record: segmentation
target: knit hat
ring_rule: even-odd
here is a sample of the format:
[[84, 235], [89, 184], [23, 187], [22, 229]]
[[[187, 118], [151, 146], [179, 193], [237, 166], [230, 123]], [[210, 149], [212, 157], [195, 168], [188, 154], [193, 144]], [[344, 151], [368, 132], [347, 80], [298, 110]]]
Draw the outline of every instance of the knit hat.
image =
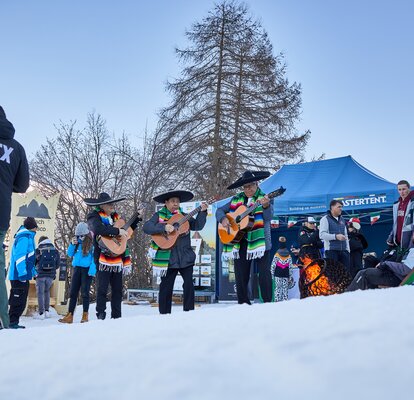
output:
[[26, 229], [30, 230], [38, 227], [37, 223], [36, 222], [35, 218], [31, 217], [28, 217], [24, 220], [23, 224]]
[[79, 222], [81, 223], [78, 223], [75, 229], [75, 235], [78, 236], [88, 235], [89, 233], [89, 229], [87, 223], [83, 222]]
[[286, 238], [284, 236], [280, 236], [278, 242], [279, 240], [279, 248], [286, 248]]
[[361, 223], [359, 218], [353, 217], [348, 222], [349, 226], [353, 227], [357, 230], [359, 231], [361, 228]]

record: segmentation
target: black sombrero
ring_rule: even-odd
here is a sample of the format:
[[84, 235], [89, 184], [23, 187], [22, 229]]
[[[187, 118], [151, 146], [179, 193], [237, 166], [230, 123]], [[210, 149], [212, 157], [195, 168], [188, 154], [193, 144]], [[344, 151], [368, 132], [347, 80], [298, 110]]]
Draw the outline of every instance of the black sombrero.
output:
[[258, 181], [266, 178], [270, 176], [270, 172], [268, 171], [254, 171], [246, 170], [240, 178], [226, 188], [229, 189], [234, 189], [242, 186], [245, 184]]
[[87, 205], [92, 206], [97, 206], [111, 203], [115, 203], [126, 199], [125, 197], [117, 198], [111, 198], [109, 194], [104, 192], [103, 192], [99, 194], [98, 198], [94, 199], [95, 198], [84, 198], [83, 200]]
[[169, 199], [173, 197], [178, 197], [180, 201], [181, 202], [185, 202], [189, 201], [193, 199], [194, 195], [192, 192], [181, 190], [170, 190], [170, 191], [160, 194], [154, 197], [153, 200], [159, 203], [163, 203]]

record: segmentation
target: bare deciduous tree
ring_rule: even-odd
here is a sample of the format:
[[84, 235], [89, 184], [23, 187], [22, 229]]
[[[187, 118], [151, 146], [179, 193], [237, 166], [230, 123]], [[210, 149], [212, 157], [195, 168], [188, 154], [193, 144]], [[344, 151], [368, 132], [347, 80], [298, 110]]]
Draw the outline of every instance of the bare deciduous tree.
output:
[[301, 103], [301, 87], [298, 83], [288, 84], [283, 54], [273, 56], [273, 48], [261, 24], [250, 17], [245, 6], [225, 1], [216, 6], [202, 21], [193, 25], [186, 35], [191, 44], [186, 49], [176, 49], [178, 57], [183, 66], [181, 77], [167, 84], [167, 89], [172, 96], [171, 104], [161, 110], [158, 130], [160, 139], [158, 146], [173, 149], [178, 164], [175, 176], [189, 188], [197, 189], [201, 196], [216, 194], [224, 195], [226, 186], [238, 176], [242, 170], [248, 168], [277, 170], [286, 161], [300, 161], [310, 133], [297, 134], [295, 124], [299, 118]]
[[[84, 129], [77, 129], [76, 122], [65, 123], [61, 122], [57, 127], [57, 137], [46, 141], [31, 161], [31, 171], [35, 186], [47, 197], [60, 192], [60, 198], [57, 210], [57, 242], [61, 248], [66, 250], [77, 223], [85, 220], [88, 209], [83, 201], [85, 197], [97, 197], [101, 191], [107, 192], [113, 197], [126, 196], [127, 200], [119, 204], [120, 214], [130, 217], [142, 204], [151, 201], [155, 190], [161, 190], [168, 185], [164, 178], [171, 167], [154, 145], [155, 138], [145, 135], [143, 146], [139, 149], [133, 146], [125, 134], [118, 138], [109, 134], [102, 116], [93, 113], [88, 115], [87, 124]], [[126, 281], [126, 286], [145, 287], [151, 285], [151, 269], [146, 255], [150, 239], [138, 229], [130, 242], [132, 261], [136, 267]], [[151, 204], [144, 217], [148, 216], [153, 210], [154, 205]]]

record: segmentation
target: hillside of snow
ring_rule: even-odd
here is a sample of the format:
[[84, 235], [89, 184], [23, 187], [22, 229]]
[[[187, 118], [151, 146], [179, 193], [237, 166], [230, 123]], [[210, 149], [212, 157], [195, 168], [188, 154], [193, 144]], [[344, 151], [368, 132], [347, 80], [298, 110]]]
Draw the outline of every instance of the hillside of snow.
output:
[[[56, 318], [44, 321], [22, 318], [21, 322], [27, 329], [0, 331], [0, 399], [77, 399], [181, 399], [288, 399], [387, 399], [397, 400], [413, 398], [411, 383], [414, 376], [414, 287], [412, 286], [290, 301], [281, 303], [245, 305], [223, 304], [203, 305], [192, 312], [184, 313], [179, 306], [174, 307], [171, 315], [159, 315], [157, 309], [149, 306], [123, 306], [123, 318], [118, 320], [92, 321], [86, 324], [61, 325]], [[77, 307], [76, 321], [80, 320], [81, 309]], [[93, 315], [94, 303], [90, 310]]]

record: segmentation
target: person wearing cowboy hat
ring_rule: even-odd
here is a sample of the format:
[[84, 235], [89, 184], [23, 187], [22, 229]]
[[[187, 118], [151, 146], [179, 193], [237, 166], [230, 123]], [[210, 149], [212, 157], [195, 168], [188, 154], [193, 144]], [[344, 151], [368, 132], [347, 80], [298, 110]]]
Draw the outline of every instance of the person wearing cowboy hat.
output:
[[[125, 197], [115, 198], [111, 198], [109, 194], [103, 192], [99, 194], [98, 198], [85, 198], [84, 201], [87, 205], [95, 208], [87, 216], [88, 227], [94, 236], [94, 259], [97, 270], [97, 297], [96, 310], [97, 318], [103, 320], [106, 318], [106, 306], [108, 286], [111, 285], [111, 318], [121, 318], [122, 289], [122, 275], [130, 272], [131, 266], [131, 262], [128, 247], [123, 255], [113, 256], [102, 252], [97, 240], [98, 236], [107, 236], [111, 237], [126, 236], [129, 234], [123, 229], [112, 226], [119, 218], [118, 214], [115, 210], [115, 204], [125, 199]], [[138, 216], [131, 226], [132, 230], [136, 228], [137, 224], [141, 219]]]
[[229, 225], [229, 221], [225, 214], [236, 211], [237, 208], [242, 205], [248, 206], [258, 201], [262, 204], [253, 212], [254, 220], [253, 229], [247, 233], [239, 243], [227, 245], [223, 245], [223, 258], [228, 259], [234, 259], [237, 298], [239, 304], [247, 303], [251, 305], [248, 289], [248, 285], [250, 277], [251, 261], [255, 259], [259, 272], [259, 280], [260, 294], [264, 302], [271, 302], [272, 298], [272, 279], [270, 267], [270, 257], [269, 253], [272, 246], [271, 241], [270, 224], [273, 214], [273, 208], [268, 197], [265, 194], [258, 186], [258, 181], [270, 176], [269, 171], [245, 171], [242, 176], [227, 188], [229, 190], [242, 187], [243, 191], [234, 196], [231, 200], [216, 211], [216, 218], [225, 228]]
[[299, 256], [299, 260], [307, 256], [313, 260], [322, 258], [321, 257], [320, 249], [324, 248], [323, 247], [323, 243], [319, 236], [319, 231], [316, 226], [316, 220], [311, 216], [305, 218], [305, 220], [302, 227], [299, 232], [298, 237], [298, 241], [300, 248]]
[[[193, 268], [196, 256], [194, 251], [191, 246], [191, 241], [189, 232], [178, 238], [175, 244], [171, 249], [163, 250], [153, 241], [149, 250], [149, 255], [152, 260], [153, 274], [162, 278], [161, 279], [159, 290], [159, 310], [160, 314], [167, 314], [171, 313], [173, 288], [175, 279], [179, 272], [183, 279], [183, 297], [184, 295], [183, 307], [184, 311], [194, 310], [194, 301]], [[192, 200], [194, 196], [192, 192], [181, 190], [172, 190], [153, 197], [154, 201], [165, 205], [159, 210], [143, 225], [143, 231], [147, 234], [151, 235], [155, 234], [170, 233], [174, 231], [175, 227], [167, 222], [174, 214], [180, 214], [185, 215], [180, 208], [180, 203]], [[202, 202], [201, 209], [196, 218], [189, 218], [190, 230], [195, 231], [201, 230], [205, 225], [208, 205]]]

